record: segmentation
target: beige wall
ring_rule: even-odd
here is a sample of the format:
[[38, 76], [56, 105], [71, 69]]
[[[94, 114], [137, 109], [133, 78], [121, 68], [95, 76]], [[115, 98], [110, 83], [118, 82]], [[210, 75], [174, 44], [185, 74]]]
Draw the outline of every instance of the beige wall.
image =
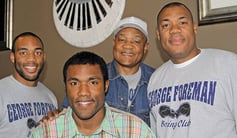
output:
[[[65, 93], [64, 90], [64, 85], [62, 79], [62, 68], [65, 61], [70, 56], [77, 51], [86, 50], [92, 51], [97, 53], [104, 57], [108, 63], [112, 58], [112, 38], [111, 36], [103, 42], [97, 46], [90, 48], [77, 48], [72, 46], [67, 43], [60, 37], [55, 28], [54, 25], [52, 12], [53, 0], [15, 0], [14, 3], [14, 36], [24, 31], [31, 31], [36, 33], [41, 36], [44, 41], [46, 46], [47, 58], [47, 63], [42, 80], [55, 94], [58, 98], [60, 104]], [[156, 23], [156, 15], [161, 6], [166, 2], [171, 0], [162, 1], [164, 0], [126, 0], [126, 7], [123, 16], [136, 16], [142, 18], [148, 22], [148, 26], [150, 41], [150, 49], [148, 54], [144, 62], [156, 68], [163, 63], [162, 57], [159, 50], [160, 44], [157, 42], [155, 33]], [[203, 26], [199, 27], [197, 38], [198, 46], [202, 48], [207, 47], [226, 49], [232, 51], [237, 52], [236, 40], [237, 32], [237, 22], [233, 22], [231, 23], [226, 23], [211, 25]], [[189, 6], [193, 13], [196, 20], [197, 18], [197, 2], [198, 1], [194, 0], [179, 0]], [[2, 65], [0, 64], [2, 71]]]
[[11, 74], [12, 70], [12, 64], [10, 62], [9, 55], [10, 51], [8, 50], [4, 50], [6, 51], [0, 51], [0, 78], [4, 77]]

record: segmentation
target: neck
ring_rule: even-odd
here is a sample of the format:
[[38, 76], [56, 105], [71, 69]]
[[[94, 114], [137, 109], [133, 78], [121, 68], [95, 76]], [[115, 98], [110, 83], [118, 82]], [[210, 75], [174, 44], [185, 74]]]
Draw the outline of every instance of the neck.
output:
[[116, 64], [119, 74], [122, 75], [132, 75], [136, 73], [139, 69], [139, 64], [135, 65], [137, 66], [131, 66], [133, 67], [121, 65], [118, 63]]
[[18, 74], [16, 76], [16, 72], [14, 75], [13, 73], [13, 76], [16, 80], [24, 85], [31, 87], [36, 87], [38, 82], [39, 81], [30, 81], [23, 78]]
[[[89, 136], [93, 134], [100, 126], [105, 116], [105, 107], [104, 110], [101, 110], [96, 113], [92, 118], [83, 120], [77, 117], [75, 113], [72, 114], [74, 115], [72, 115], [74, 119], [76, 124], [79, 131], [85, 135]], [[103, 115], [98, 115], [101, 114]]]
[[178, 57], [174, 58], [171, 58], [171, 61], [175, 64], [180, 64], [185, 62], [193, 58], [198, 55], [201, 51], [201, 50], [196, 48], [196, 49], [193, 50], [190, 55], [186, 56], [187, 57], [183, 57], [177, 58]]

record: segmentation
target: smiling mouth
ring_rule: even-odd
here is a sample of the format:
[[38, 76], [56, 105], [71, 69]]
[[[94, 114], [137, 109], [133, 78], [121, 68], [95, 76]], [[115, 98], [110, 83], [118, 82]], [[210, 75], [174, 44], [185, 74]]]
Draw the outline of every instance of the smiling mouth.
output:
[[135, 54], [128, 52], [122, 52], [120, 53], [124, 56], [133, 56]]
[[94, 102], [91, 98], [91, 100], [84, 100], [86, 99], [82, 100], [83, 99], [79, 100], [76, 100], [75, 102], [76, 104], [85, 106], [93, 103]]
[[79, 104], [86, 105], [87, 105], [93, 102], [79, 102]]
[[36, 66], [27, 66], [23, 67], [29, 72], [32, 73], [36, 72], [37, 68]]

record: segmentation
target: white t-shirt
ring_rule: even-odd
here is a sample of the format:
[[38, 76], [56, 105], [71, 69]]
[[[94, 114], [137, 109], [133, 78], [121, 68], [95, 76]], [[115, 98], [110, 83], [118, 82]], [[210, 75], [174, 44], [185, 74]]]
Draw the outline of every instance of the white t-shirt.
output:
[[41, 118], [48, 112], [58, 108], [57, 100], [53, 93], [41, 83], [39, 82], [36, 87], [29, 87], [24, 85], [19, 82], [12, 76], [8, 76], [0, 80], [0, 134], [0, 138], [26, 138], [30, 136], [32, 131], [34, 127]]
[[128, 84], [128, 89], [129, 87], [128, 92], [128, 107], [130, 107], [132, 103], [132, 102], [136, 96], [135, 93], [136, 95], [136, 89], [139, 81], [141, 77], [141, 70], [139, 67], [139, 69], [135, 74], [129, 75], [122, 75], [127, 82]]
[[201, 52], [198, 56], [191, 60], [181, 64], [174, 64], [170, 61], [167, 62], [155, 71], [151, 77], [148, 86], [148, 94], [149, 104], [151, 108], [151, 126], [158, 138], [237, 138], [237, 60], [237, 55], [233, 53], [221, 50], [213, 49], [201, 49]]

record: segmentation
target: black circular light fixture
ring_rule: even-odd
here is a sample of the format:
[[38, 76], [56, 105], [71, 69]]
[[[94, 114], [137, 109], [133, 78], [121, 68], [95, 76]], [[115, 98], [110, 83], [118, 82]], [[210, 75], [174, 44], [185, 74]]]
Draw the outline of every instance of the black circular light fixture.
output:
[[114, 30], [116, 25], [121, 18], [125, 7], [125, 0], [54, 0], [53, 7], [53, 16], [55, 25], [58, 32], [63, 39], [70, 44], [77, 47], [82, 47], [82, 48], [95, 46], [106, 39]]

